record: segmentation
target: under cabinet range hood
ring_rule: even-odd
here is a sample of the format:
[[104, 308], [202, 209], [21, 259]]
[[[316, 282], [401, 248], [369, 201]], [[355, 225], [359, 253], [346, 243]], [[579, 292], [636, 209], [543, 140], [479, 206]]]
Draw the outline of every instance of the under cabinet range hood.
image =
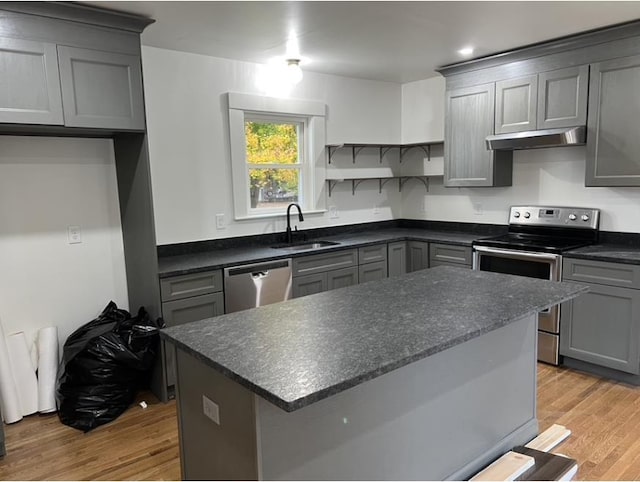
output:
[[486, 145], [488, 150], [516, 150], [542, 148], [579, 145], [584, 145], [586, 141], [586, 126], [578, 126], [567, 128], [558, 128], [493, 135], [486, 137]]

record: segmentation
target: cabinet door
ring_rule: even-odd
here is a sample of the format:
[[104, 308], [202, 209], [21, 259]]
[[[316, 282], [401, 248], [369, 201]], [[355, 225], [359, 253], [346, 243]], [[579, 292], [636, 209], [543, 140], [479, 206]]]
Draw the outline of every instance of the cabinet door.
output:
[[328, 287], [327, 273], [318, 273], [304, 276], [294, 277], [293, 280], [292, 292], [293, 298], [296, 298], [326, 291]]
[[[224, 314], [224, 297], [222, 292], [188, 298], [162, 303], [163, 318], [167, 326], [174, 326], [217, 316]], [[176, 384], [175, 352], [170, 346], [162, 350], [165, 355], [165, 363], [166, 383], [169, 388]]]
[[492, 151], [487, 149], [485, 139], [494, 132], [495, 92], [495, 85], [491, 83], [478, 86], [447, 91], [446, 96], [445, 136], [444, 151], [444, 185], [448, 187], [499, 186], [510, 186], [512, 182], [512, 151]]
[[14, 39], [0, 38], [0, 122], [13, 123], [63, 125], [62, 105], [56, 48], [54, 44]]
[[543, 129], [569, 127], [586, 124], [587, 118], [588, 86], [589, 66], [585, 65], [541, 73], [538, 77], [538, 92], [537, 129]]
[[497, 134], [536, 130], [537, 95], [538, 90], [537, 83], [537, 75], [527, 77], [496, 82], [496, 100], [495, 133]]
[[389, 277], [405, 274], [407, 271], [407, 243], [403, 241], [402, 242], [388, 243], [388, 273]]
[[113, 129], [120, 130], [144, 130], [145, 126], [140, 57], [136, 56], [62, 46], [58, 46], [58, 53], [65, 122], [65, 126]]
[[637, 127], [640, 123], [640, 56], [633, 56], [592, 64], [589, 87], [589, 114], [587, 128], [586, 173], [585, 186], [640, 186], [640, 138]]
[[371, 263], [359, 266], [359, 283], [363, 283], [371, 281], [379, 280], [387, 278], [388, 274], [386, 261], [378, 261], [380, 262]]
[[337, 270], [327, 272], [327, 289], [330, 290], [341, 288], [358, 284], [358, 268], [354, 267]]
[[407, 272], [411, 272], [423, 269], [429, 268], [429, 244], [425, 242], [415, 241], [408, 241], [408, 253]]
[[640, 374], [639, 346], [640, 342], [640, 290], [593, 284], [589, 285], [590, 291], [568, 302], [561, 304], [560, 354], [576, 359], [634, 374]]

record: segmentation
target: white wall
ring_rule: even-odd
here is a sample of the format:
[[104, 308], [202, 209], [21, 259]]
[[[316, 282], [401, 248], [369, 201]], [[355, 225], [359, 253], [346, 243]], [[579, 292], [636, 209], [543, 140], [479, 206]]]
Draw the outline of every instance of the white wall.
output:
[[[508, 207], [514, 204], [543, 204], [600, 208], [602, 212], [600, 229], [609, 231], [640, 232], [640, 188], [609, 188], [584, 186], [585, 165], [585, 146], [521, 151], [514, 152], [513, 186], [506, 188], [443, 188], [441, 178], [431, 178], [429, 194], [422, 186], [412, 185], [402, 192], [402, 216], [406, 218], [466, 222], [507, 224]], [[434, 105], [434, 99], [444, 95], [444, 78], [437, 81], [430, 79], [408, 87], [403, 85], [403, 136], [415, 136], [416, 125], [424, 125], [427, 139], [434, 138], [434, 134], [441, 132], [444, 121], [443, 110], [438, 123], [431, 115], [440, 112], [440, 104]]]
[[[32, 340], [40, 327], [58, 326], [60, 344], [75, 329], [94, 318], [110, 300], [127, 309], [128, 300], [112, 141], [104, 139], [86, 139], [0, 136], [0, 318], [6, 334], [24, 330], [28, 340]], [[67, 228], [70, 224], [81, 226], [82, 244], [68, 244]]]
[[[262, 69], [261, 65], [143, 46], [142, 52], [157, 243], [166, 244], [284, 231], [284, 216], [267, 220], [233, 221], [233, 214], [226, 92], [262, 94], [255, 82]], [[305, 72], [304, 78], [291, 94], [291, 98], [324, 101], [327, 105], [327, 143], [399, 143], [401, 139], [401, 85], [393, 83], [370, 81]], [[401, 198], [397, 189], [386, 188], [379, 194], [377, 182], [367, 180], [352, 197], [350, 183], [340, 183], [326, 205], [338, 207], [339, 219], [329, 219], [328, 213], [307, 216], [299, 229], [314, 227], [391, 219], [400, 216]], [[223, 213], [227, 222], [226, 229], [216, 230], [215, 214]], [[379, 213], [374, 215], [374, 204], [379, 206]]]
[[445, 81], [444, 77], [439, 76], [428, 79], [402, 84], [402, 113], [402, 143], [408, 144], [412, 143], [434, 141], [442, 141], [444, 137], [444, 129]]

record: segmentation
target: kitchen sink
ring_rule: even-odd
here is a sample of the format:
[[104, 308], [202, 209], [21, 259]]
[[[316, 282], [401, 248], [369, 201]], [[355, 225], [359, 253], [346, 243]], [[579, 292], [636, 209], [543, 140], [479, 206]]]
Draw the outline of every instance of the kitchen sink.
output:
[[336, 242], [326, 241], [308, 241], [308, 242], [292, 244], [284, 244], [280, 245], [272, 246], [272, 248], [277, 249], [285, 249], [291, 251], [298, 251], [314, 249], [331, 246], [339, 245], [340, 243]]

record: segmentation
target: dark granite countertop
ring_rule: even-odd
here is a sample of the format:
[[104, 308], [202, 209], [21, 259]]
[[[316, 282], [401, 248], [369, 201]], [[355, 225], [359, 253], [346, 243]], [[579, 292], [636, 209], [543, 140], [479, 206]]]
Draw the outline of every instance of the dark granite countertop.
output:
[[640, 265], [640, 245], [634, 246], [606, 243], [608, 244], [598, 244], [572, 250], [564, 253], [565, 257], [617, 263]]
[[568, 258], [588, 259], [599, 261], [640, 265], [640, 234], [636, 233], [629, 233], [601, 231], [599, 244], [589, 246], [569, 251], [563, 254]]
[[160, 330], [162, 338], [173, 343], [233, 380], [286, 411], [293, 411], [391, 371], [459, 344], [568, 299], [587, 289], [583, 286], [451, 267], [440, 267], [336, 290]]
[[293, 252], [286, 249], [275, 249], [269, 246], [252, 246], [218, 249], [214, 250], [159, 257], [159, 277], [163, 278], [242, 264], [301, 256], [350, 248], [354, 248], [384, 242], [411, 240], [470, 246], [474, 240], [491, 236], [490, 234], [482, 234], [465, 232], [445, 231], [415, 228], [386, 228], [362, 232], [339, 234], [317, 238], [322, 240], [336, 242], [340, 244], [311, 250]]

